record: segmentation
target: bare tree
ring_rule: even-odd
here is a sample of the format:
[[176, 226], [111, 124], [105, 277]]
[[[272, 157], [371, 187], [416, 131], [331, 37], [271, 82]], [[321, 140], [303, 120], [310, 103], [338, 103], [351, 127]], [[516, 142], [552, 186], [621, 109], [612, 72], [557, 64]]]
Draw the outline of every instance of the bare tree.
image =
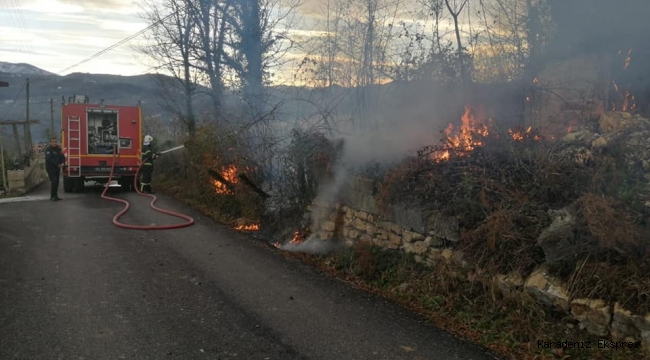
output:
[[303, 70], [312, 74], [313, 79], [318, 86], [323, 86], [330, 89], [335, 85], [351, 85], [343, 82], [341, 71], [343, 66], [340, 45], [341, 30], [344, 12], [346, 8], [342, 1], [334, 0], [323, 0], [320, 8], [321, 14], [325, 19], [323, 24], [318, 24], [316, 29], [323, 32], [323, 36], [318, 36], [312, 37], [305, 41], [303, 48], [307, 49], [307, 54], [299, 66], [299, 70]]
[[477, 80], [488, 81], [511, 81], [520, 77], [527, 62], [529, 50], [529, 45], [527, 41], [527, 23], [529, 11], [526, 2], [529, 0], [499, 0], [485, 1], [481, 0], [475, 8], [475, 15], [483, 29], [477, 35], [477, 43], [475, 51], [473, 64], [476, 71]]
[[191, 2], [193, 18], [195, 23], [196, 40], [193, 44], [193, 52], [198, 61], [194, 66], [206, 76], [211, 90], [209, 94], [211, 99], [214, 115], [217, 119], [221, 119], [223, 112], [223, 105], [224, 83], [223, 74], [224, 64], [227, 59], [225, 41], [227, 32], [229, 28], [228, 15], [229, 11], [232, 6], [233, 0], [226, 0], [222, 2], [207, 0], [186, 0]]
[[459, 17], [462, 12], [463, 8], [467, 5], [469, 0], [444, 0], [448, 11], [453, 20], [456, 39], [457, 48], [458, 64], [459, 69], [463, 83], [467, 83], [469, 80], [466, 61], [465, 60], [463, 43], [461, 39], [461, 34], [459, 22]]
[[341, 1], [333, 3], [331, 0], [327, 0], [326, 7], [326, 36], [324, 39], [325, 61], [320, 64], [324, 64], [323, 69], [325, 71], [327, 87], [331, 88], [335, 82], [337, 67], [337, 57], [339, 54], [339, 29], [341, 17], [344, 11]]
[[234, 0], [232, 6], [225, 15], [231, 28], [225, 43], [232, 54], [225, 57], [225, 64], [237, 73], [242, 84], [245, 99], [253, 110], [253, 118], [261, 117], [265, 110], [265, 101], [263, 88], [269, 79], [269, 68], [281, 64], [283, 55], [294, 45], [287, 33], [293, 23], [294, 10], [301, 5], [301, 0]]
[[432, 52], [436, 52], [443, 53], [442, 36], [443, 36], [440, 32], [440, 23], [443, 17], [445, 4], [443, 0], [424, 0], [423, 8], [427, 10], [432, 18], [432, 36]]
[[[152, 23], [158, 24], [147, 37], [148, 45], [140, 47], [140, 51], [154, 60], [157, 64], [154, 68], [171, 74], [175, 81], [169, 81], [161, 76], [157, 77], [161, 92], [162, 104], [167, 110], [181, 118], [186, 125], [191, 137], [195, 135], [196, 123], [193, 105], [193, 97], [195, 93], [198, 74], [192, 66], [194, 60], [191, 53], [192, 45], [195, 41], [193, 29], [194, 25], [193, 16], [187, 0], [164, 0], [160, 2], [150, 0], [146, 4], [145, 18]], [[179, 106], [177, 94], [177, 84], [182, 88], [182, 101], [183, 106]]]

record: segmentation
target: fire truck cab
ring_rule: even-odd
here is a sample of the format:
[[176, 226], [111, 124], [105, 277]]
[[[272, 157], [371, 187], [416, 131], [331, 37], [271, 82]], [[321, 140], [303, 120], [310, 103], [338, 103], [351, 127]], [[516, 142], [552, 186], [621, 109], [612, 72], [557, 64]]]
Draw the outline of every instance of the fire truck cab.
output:
[[65, 192], [83, 192], [86, 180], [102, 184], [107, 183], [113, 162], [115, 150], [115, 168], [113, 177], [123, 190], [133, 190], [134, 179], [141, 162], [142, 132], [142, 114], [140, 106], [121, 106], [104, 104], [103, 100], [97, 104], [91, 104], [87, 96], [75, 95], [62, 104], [61, 117], [61, 138], [62, 150], [66, 160], [63, 171], [63, 187]]

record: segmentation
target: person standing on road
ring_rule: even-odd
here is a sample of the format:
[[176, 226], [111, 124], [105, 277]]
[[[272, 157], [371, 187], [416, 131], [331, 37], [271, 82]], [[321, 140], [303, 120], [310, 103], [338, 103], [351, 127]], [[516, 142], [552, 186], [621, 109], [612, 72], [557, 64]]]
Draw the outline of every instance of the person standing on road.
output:
[[49, 146], [46, 148], [45, 153], [46, 170], [51, 184], [51, 195], [50, 200], [55, 201], [62, 200], [58, 196], [58, 188], [60, 176], [60, 171], [63, 166], [65, 162], [65, 156], [62, 154], [60, 146], [57, 143], [57, 138], [51, 138]]
[[142, 177], [140, 185], [140, 191], [152, 194], [154, 193], [151, 186], [152, 178], [152, 174], [154, 169], [154, 165], [153, 161], [156, 159], [159, 154], [157, 153], [153, 153], [151, 144], [153, 140], [153, 137], [149, 135], [145, 135], [144, 139], [142, 151], [142, 166], [141, 170], [142, 174]]

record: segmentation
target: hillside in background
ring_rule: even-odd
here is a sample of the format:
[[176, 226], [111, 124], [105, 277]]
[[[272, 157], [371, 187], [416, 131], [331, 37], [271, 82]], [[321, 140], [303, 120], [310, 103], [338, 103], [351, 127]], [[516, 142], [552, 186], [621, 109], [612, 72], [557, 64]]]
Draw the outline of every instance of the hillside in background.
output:
[[[74, 73], [64, 76], [53, 74], [28, 64], [15, 64], [0, 62], [0, 80], [10, 82], [10, 87], [0, 89], [0, 120], [24, 120], [26, 111], [26, 94], [24, 85], [28, 77], [30, 81], [30, 119], [41, 120], [40, 124], [32, 126], [32, 133], [35, 141], [43, 140], [50, 125], [50, 99], [54, 99], [54, 126], [57, 133], [60, 128], [60, 108], [63, 98], [67, 99], [74, 95], [87, 95], [92, 103], [96, 103], [103, 99], [106, 104], [131, 105], [141, 104], [144, 117], [156, 116], [167, 122], [174, 118], [173, 114], [166, 110], [159, 92], [161, 76], [166, 83], [171, 79], [165, 75], [149, 74], [132, 76], [80, 73]], [[195, 112], [200, 114], [207, 110], [208, 102], [205, 95], [207, 89], [199, 87], [199, 93], [195, 97]], [[282, 87], [273, 91], [272, 102], [289, 95], [296, 95], [296, 89]], [[237, 94], [231, 94], [224, 99], [225, 103], [236, 104]], [[284, 105], [282, 110], [294, 113], [297, 104]], [[5, 135], [9, 134], [10, 128], [1, 129]], [[183, 93], [179, 90], [179, 96]]]
[[[335, 128], [347, 133], [381, 125], [393, 137], [395, 131], [406, 134], [404, 139], [393, 141], [401, 143], [400, 148], [411, 142], [413, 138], [422, 138], [418, 145], [438, 140], [438, 133], [452, 121], [459, 120], [467, 100], [460, 93], [430, 82], [412, 82], [371, 86], [365, 90], [344, 88], [336, 86], [325, 89], [289, 86], [276, 86], [267, 88], [267, 102], [275, 114], [276, 125], [287, 129], [297, 126], [318, 126], [322, 129]], [[0, 80], [10, 82], [10, 88], [0, 88], [0, 120], [21, 120], [25, 118], [26, 96], [24, 89], [25, 79], [30, 78], [30, 119], [39, 119], [41, 123], [32, 127], [33, 141], [46, 140], [46, 131], [50, 126], [50, 98], [54, 99], [54, 132], [60, 131], [60, 105], [64, 96], [66, 100], [73, 95], [87, 95], [92, 103], [96, 103], [103, 99], [106, 104], [131, 105], [141, 103], [144, 118], [155, 116], [166, 122], [176, 117], [165, 109], [160, 93], [160, 79], [169, 78], [164, 75], [149, 74], [134, 76], [76, 73], [63, 76], [48, 73], [30, 65], [0, 63], [0, 68], [11, 72], [0, 72]], [[477, 86], [473, 100], [467, 102], [501, 104], [504, 109], [491, 109], [489, 116], [494, 118], [515, 119], [520, 117], [503, 111], [513, 112], [518, 109], [517, 103], [521, 96], [512, 85], [491, 84], [487, 86]], [[207, 89], [201, 88], [195, 99], [195, 114], [204, 114], [210, 107], [205, 94]], [[229, 93], [224, 99], [224, 105], [235, 111], [238, 107], [240, 93]], [[6, 139], [11, 128], [4, 128], [3, 132]], [[395, 147], [384, 147], [386, 151], [395, 151]], [[178, 88], [179, 101], [183, 92]], [[388, 139], [375, 139], [380, 142]]]
[[[74, 95], [87, 95], [92, 103], [96, 103], [103, 99], [106, 104], [131, 105], [141, 104], [144, 117], [156, 116], [167, 122], [174, 118], [173, 114], [166, 110], [159, 91], [161, 78], [166, 78], [166, 75], [149, 74], [134, 76], [126, 76], [99, 74], [75, 73], [64, 76], [53, 74], [28, 64], [15, 64], [0, 62], [0, 80], [9, 81], [10, 87], [0, 89], [0, 120], [24, 120], [26, 111], [25, 79], [30, 78], [30, 119], [40, 119], [41, 123], [32, 127], [34, 141], [42, 140], [50, 126], [50, 99], [54, 99], [54, 122], [55, 132], [60, 130], [60, 107], [62, 100]], [[305, 96], [304, 92], [297, 88], [287, 87], [281, 87], [270, 90], [269, 102], [278, 102], [288, 97]], [[205, 95], [199, 94], [195, 96], [195, 112], [200, 114], [207, 110], [208, 102]], [[288, 102], [279, 110], [285, 114], [289, 113], [293, 115], [301, 111], [301, 104], [297, 102]], [[224, 103], [235, 104], [238, 94], [231, 94], [224, 99]], [[9, 128], [4, 128], [3, 133], [8, 134]], [[199, 93], [204, 92], [208, 89], [200, 88]], [[179, 96], [183, 93], [179, 90]], [[314, 110], [308, 109], [308, 113]]]
[[[0, 62], [0, 80], [9, 82], [10, 86], [6, 88], [0, 88], [0, 120], [21, 120], [25, 119], [26, 105], [25, 79], [30, 78], [30, 119], [36, 119], [42, 122], [32, 127], [34, 142], [44, 139], [46, 129], [50, 128], [50, 99], [54, 99], [54, 115], [55, 131], [60, 130], [60, 106], [63, 98], [67, 99], [75, 94], [88, 96], [91, 102], [99, 102], [102, 98], [106, 104], [127, 105], [136, 105], [140, 101], [143, 111], [143, 116], [159, 116], [167, 121], [172, 118], [172, 114], [165, 110], [160, 99], [157, 77], [165, 75], [148, 74], [135, 76], [126, 76], [80, 73], [74, 73], [64, 76], [56, 75], [28, 64], [13, 64]], [[2, 131], [7, 134], [8, 128]]]

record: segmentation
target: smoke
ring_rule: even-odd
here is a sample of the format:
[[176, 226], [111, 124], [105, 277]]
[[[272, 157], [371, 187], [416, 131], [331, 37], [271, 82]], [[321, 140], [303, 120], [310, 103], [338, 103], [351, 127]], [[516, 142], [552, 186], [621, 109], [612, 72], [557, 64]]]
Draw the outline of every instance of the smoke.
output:
[[[343, 185], [347, 182], [350, 177], [350, 173], [343, 164], [336, 164], [334, 171], [335, 175], [333, 180], [329, 183], [327, 183], [320, 187], [319, 192], [313, 202], [315, 204], [327, 207], [331, 206], [335, 203]], [[320, 239], [317, 232], [314, 231], [303, 243], [288, 243], [281, 246], [281, 249], [294, 252], [300, 252], [312, 254], [325, 254], [340, 249], [343, 245], [336, 241], [328, 241]], [[329, 219], [318, 211], [313, 211], [310, 215], [310, 229], [320, 229], [323, 222]]]
[[[442, 106], [443, 103], [450, 104], [455, 103], [442, 96], [443, 92], [432, 85], [422, 86], [412, 86], [405, 92], [403, 88], [387, 86], [393, 94], [381, 94], [382, 98], [387, 98], [392, 100], [377, 105], [376, 110], [364, 120], [359, 120], [354, 124], [342, 125], [339, 129], [342, 135], [332, 140], [336, 141], [343, 140], [342, 155], [332, 170], [334, 178], [319, 187], [319, 191], [313, 202], [318, 207], [334, 208], [343, 190], [357, 170], [373, 163], [388, 165], [393, 164], [416, 152], [421, 147], [439, 142], [441, 136], [439, 132], [451, 122], [458, 122], [464, 109], [462, 98], [457, 98], [454, 106]], [[321, 240], [318, 231], [324, 221], [331, 221], [327, 215], [318, 210], [311, 213], [310, 228], [315, 231], [302, 243], [289, 242], [279, 246], [282, 250], [315, 254], [325, 254], [339, 249], [344, 246], [340, 241]], [[354, 109], [351, 103], [347, 109]]]
[[439, 140], [439, 133], [435, 131], [439, 129], [433, 124], [415, 119], [411, 121], [400, 123], [387, 123], [380, 127], [380, 131], [359, 131], [347, 134], [342, 137], [345, 141], [347, 145], [342, 160], [345, 166], [363, 166], [372, 162], [389, 163], [394, 163], [399, 161], [409, 154], [414, 154], [417, 150], [423, 146], [435, 143]]
[[[465, 93], [463, 85], [412, 81], [405, 84], [396, 83], [362, 89], [328, 89], [331, 99], [344, 99], [337, 105], [339, 138], [346, 142], [340, 163], [335, 167], [336, 177], [332, 182], [320, 188], [315, 203], [335, 203], [343, 187], [357, 168], [361, 168], [374, 162], [389, 166], [414, 153], [423, 146], [437, 144], [442, 138], [441, 131], [451, 123], [458, 124], [466, 105], [485, 105], [488, 109], [477, 120], [494, 119], [496, 124], [504, 128], [524, 124], [524, 116], [526, 92], [520, 81], [492, 82], [488, 84], [472, 83]], [[531, 18], [529, 23], [537, 33], [536, 53], [531, 55], [535, 75], [564, 57], [578, 57], [585, 54], [615, 56], [621, 50], [623, 58], [632, 47], [632, 63], [622, 76], [617, 76], [617, 83], [630, 89], [639, 101], [643, 95], [650, 111], [650, 68], [646, 66], [650, 57], [650, 46], [645, 37], [649, 30], [650, 0], [623, 0], [619, 3], [606, 0], [546, 0], [539, 2], [550, 6], [550, 13], [544, 10], [535, 24]], [[290, 251], [304, 251], [327, 252], [330, 242], [318, 240], [314, 235], [301, 245], [290, 244]], [[315, 212], [312, 216], [312, 227], [317, 230], [324, 220]], [[547, 27], [548, 14], [552, 17], [553, 26]], [[623, 68], [621, 60], [616, 66]]]
[[286, 251], [303, 253], [315, 255], [321, 255], [325, 254], [344, 248], [345, 245], [343, 243], [336, 241], [331, 241], [321, 240], [316, 238], [312, 236], [304, 242], [300, 243], [288, 243], [280, 246], [279, 248]]
[[555, 33], [551, 42], [554, 57], [569, 53], [568, 56], [573, 56], [577, 54], [610, 54], [625, 48], [643, 48], [648, 49], [646, 35], [650, 29], [650, 24], [647, 20], [650, 15], [650, 3], [646, 0], [619, 0], [615, 2], [608, 0], [547, 0], [550, 6], [550, 14], [555, 26]]

